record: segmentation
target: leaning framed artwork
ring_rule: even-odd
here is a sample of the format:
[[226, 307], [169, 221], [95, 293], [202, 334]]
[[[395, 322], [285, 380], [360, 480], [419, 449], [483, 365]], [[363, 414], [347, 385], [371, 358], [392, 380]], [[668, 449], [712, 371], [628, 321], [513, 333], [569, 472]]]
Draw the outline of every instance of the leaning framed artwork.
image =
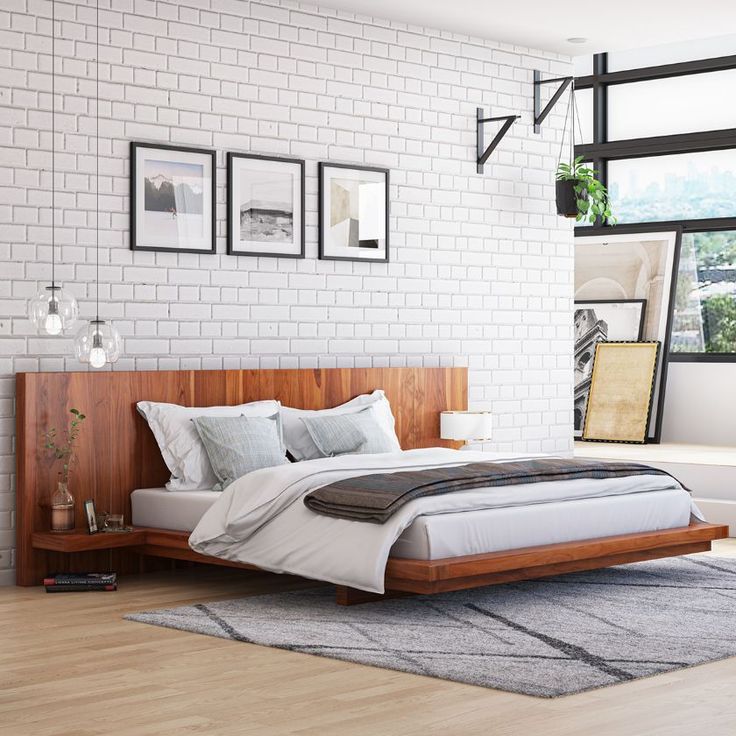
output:
[[231, 255], [264, 256], [304, 258], [305, 252], [304, 184], [305, 180], [305, 162], [301, 160], [230, 152], [227, 157], [228, 173], [228, 198], [227, 252]]
[[131, 212], [130, 245], [132, 250], [194, 253], [215, 253], [215, 194], [216, 160], [215, 152], [211, 150], [131, 142], [130, 183]]
[[389, 173], [387, 169], [320, 162], [319, 169], [319, 258], [325, 260], [389, 262]]
[[[640, 339], [661, 342], [662, 348], [655, 383], [652, 409], [647, 434], [648, 442], [660, 442], [669, 353], [682, 228], [658, 229], [654, 226], [616, 226], [614, 233], [582, 235], [575, 238], [575, 302], [631, 300], [646, 300], [643, 331]], [[575, 416], [579, 417], [585, 406], [585, 398], [576, 391]]]
[[646, 443], [660, 342], [601, 342], [596, 345], [591, 384], [582, 439], [605, 442]]
[[620, 299], [618, 300], [597, 300], [575, 301], [574, 310], [575, 343], [574, 368], [574, 437], [579, 438], [582, 434], [596, 344], [602, 341], [639, 341], [643, 337], [646, 306], [646, 299]]

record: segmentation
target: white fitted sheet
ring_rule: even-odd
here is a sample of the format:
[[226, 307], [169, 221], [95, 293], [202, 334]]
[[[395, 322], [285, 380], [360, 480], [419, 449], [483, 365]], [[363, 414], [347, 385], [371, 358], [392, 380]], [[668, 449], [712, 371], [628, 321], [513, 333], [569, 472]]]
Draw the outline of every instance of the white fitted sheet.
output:
[[[414, 559], [437, 559], [622, 534], [687, 526], [690, 520], [691, 498], [682, 488], [659, 491], [530, 505], [420, 516], [403, 532], [392, 548], [391, 556]], [[161, 488], [135, 490], [131, 496], [133, 525], [191, 532], [206, 511], [220, 496], [220, 492], [208, 491], [171, 492]]]
[[680, 527], [689, 525], [692, 504], [690, 495], [682, 489], [667, 490], [512, 507], [420, 516], [402, 533], [391, 549], [391, 555], [403, 558], [431, 560], [608, 536]]
[[211, 505], [220, 497], [221, 493], [209, 490], [187, 491], [169, 491], [164, 488], [137, 489], [131, 494], [132, 520], [133, 525], [159, 528], [171, 530], [191, 532]]

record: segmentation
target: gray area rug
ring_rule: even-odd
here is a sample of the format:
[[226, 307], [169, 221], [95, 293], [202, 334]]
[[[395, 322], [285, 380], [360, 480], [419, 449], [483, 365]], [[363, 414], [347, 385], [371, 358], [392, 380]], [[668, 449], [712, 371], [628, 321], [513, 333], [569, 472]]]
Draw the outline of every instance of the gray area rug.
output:
[[246, 642], [542, 697], [554, 697], [621, 683], [736, 655], [736, 560], [695, 554], [688, 557], [633, 564], [606, 569], [440, 595], [389, 600], [350, 607], [337, 607], [331, 587], [272, 594], [127, 615], [130, 620]]

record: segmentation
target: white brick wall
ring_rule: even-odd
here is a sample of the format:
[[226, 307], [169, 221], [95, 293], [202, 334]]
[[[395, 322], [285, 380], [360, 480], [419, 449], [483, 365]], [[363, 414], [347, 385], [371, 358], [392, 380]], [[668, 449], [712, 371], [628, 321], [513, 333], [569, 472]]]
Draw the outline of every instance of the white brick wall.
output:
[[[572, 236], [570, 224], [554, 215], [553, 177], [563, 116], [556, 110], [539, 137], [531, 133], [532, 69], [539, 68], [556, 76], [569, 72], [568, 60], [541, 52], [284, 1], [208, 0], [101, 0], [101, 313], [115, 321], [124, 339], [123, 356], [114, 369], [429, 365], [469, 365], [471, 406], [495, 411], [495, 447], [539, 452], [571, 448]], [[14, 485], [14, 372], [80, 369], [71, 356], [71, 339], [35, 336], [26, 318], [26, 301], [50, 276], [50, 3], [45, 0], [4, 0], [0, 9], [0, 500], [0, 581], [12, 581]], [[59, 279], [77, 295], [84, 317], [92, 317], [94, 245], [94, 9], [92, 0], [58, 0], [57, 155]], [[134, 253], [128, 249], [128, 146], [131, 139], [213, 147], [218, 151], [218, 255]], [[225, 256], [225, 151], [250, 151], [306, 158], [306, 259], [299, 261]], [[317, 162], [321, 160], [391, 167], [391, 264], [317, 261]], [[481, 176], [475, 172], [475, 108], [480, 104], [496, 114], [522, 113]]]

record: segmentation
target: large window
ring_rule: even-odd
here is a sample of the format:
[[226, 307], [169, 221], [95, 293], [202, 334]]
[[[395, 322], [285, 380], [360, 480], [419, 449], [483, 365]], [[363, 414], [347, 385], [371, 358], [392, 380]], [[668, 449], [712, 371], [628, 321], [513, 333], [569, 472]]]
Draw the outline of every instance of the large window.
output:
[[682, 240], [671, 347], [672, 353], [703, 353], [709, 355], [736, 352], [736, 230], [685, 233]]
[[[736, 86], [736, 35], [722, 38], [643, 50], [602, 54], [576, 63], [576, 84], [585, 136], [575, 152], [591, 161], [610, 193], [614, 212], [621, 225], [649, 227], [676, 226], [683, 230], [670, 352], [675, 360], [736, 360], [736, 96], [731, 92]], [[603, 221], [578, 232], [582, 234], [615, 232]]]
[[671, 77], [610, 86], [608, 90], [608, 137], [610, 141], [724, 129], [736, 126], [736, 96], [726, 91], [736, 88], [736, 69], [706, 73]]
[[608, 163], [608, 185], [614, 210], [620, 223], [630, 223], [736, 217], [736, 149], [613, 160]]

